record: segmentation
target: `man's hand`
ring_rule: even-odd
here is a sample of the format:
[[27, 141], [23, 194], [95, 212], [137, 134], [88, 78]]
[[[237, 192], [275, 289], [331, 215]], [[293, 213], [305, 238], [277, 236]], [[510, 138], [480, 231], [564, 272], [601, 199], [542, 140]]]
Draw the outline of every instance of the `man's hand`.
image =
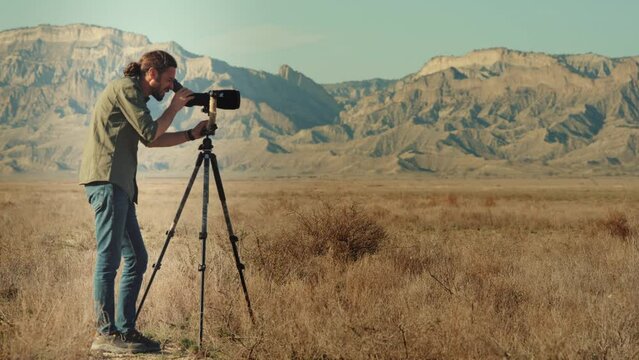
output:
[[176, 112], [180, 110], [185, 106], [187, 102], [193, 98], [193, 92], [185, 87], [174, 93], [174, 95], [169, 106]]
[[203, 132], [206, 127], [208, 123], [208, 121], [202, 121], [199, 123], [192, 129], [191, 130], [192, 135], [197, 139], [201, 138], [204, 136]]

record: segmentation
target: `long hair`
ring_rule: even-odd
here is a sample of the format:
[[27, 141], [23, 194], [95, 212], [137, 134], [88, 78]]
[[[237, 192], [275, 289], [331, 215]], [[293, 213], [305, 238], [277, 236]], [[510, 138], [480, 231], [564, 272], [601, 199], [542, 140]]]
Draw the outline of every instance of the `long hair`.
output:
[[155, 68], [160, 75], [167, 69], [171, 67], [177, 67], [177, 63], [174, 57], [165, 51], [159, 50], [144, 53], [138, 62], [132, 62], [127, 65], [123, 72], [125, 76], [130, 77], [142, 76], [151, 68]]

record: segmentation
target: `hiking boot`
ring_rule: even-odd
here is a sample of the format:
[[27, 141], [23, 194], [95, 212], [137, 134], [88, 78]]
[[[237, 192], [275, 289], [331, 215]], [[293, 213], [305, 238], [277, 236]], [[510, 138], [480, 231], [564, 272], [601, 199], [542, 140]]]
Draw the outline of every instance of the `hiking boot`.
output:
[[161, 347], [159, 342], [153, 340], [146, 337], [136, 330], [135, 329], [126, 333], [122, 333], [120, 337], [122, 342], [124, 342], [133, 353], [161, 352]]
[[132, 353], [128, 346], [122, 339], [120, 333], [115, 332], [110, 334], [97, 334], [92, 344], [90, 350], [93, 352], [101, 352], [124, 353]]

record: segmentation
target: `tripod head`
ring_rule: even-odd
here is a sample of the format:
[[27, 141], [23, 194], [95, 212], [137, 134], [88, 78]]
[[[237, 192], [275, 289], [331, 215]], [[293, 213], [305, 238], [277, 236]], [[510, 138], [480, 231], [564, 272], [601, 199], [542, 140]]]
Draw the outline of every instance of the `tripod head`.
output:
[[209, 117], [207, 126], [204, 131], [205, 131], [205, 135], [208, 140], [208, 135], [214, 135], [217, 128], [216, 120], [217, 110], [217, 104], [218, 102], [216, 97], [210, 96], [208, 100], [208, 105], [201, 110], [207, 112]]

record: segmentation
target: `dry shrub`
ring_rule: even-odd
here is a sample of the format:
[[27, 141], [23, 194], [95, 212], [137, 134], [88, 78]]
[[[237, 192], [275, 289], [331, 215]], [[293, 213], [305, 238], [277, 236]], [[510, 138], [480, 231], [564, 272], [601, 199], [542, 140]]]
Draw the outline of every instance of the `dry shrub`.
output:
[[319, 255], [331, 252], [333, 256], [340, 260], [355, 261], [367, 254], [375, 253], [381, 244], [387, 237], [386, 231], [356, 204], [334, 206], [328, 203], [323, 203], [320, 207], [305, 213], [297, 212], [296, 216], [300, 227], [304, 234], [310, 237], [312, 249]]
[[494, 196], [490, 195], [484, 199], [484, 206], [487, 207], [492, 207], [496, 206], [496, 200]]
[[264, 234], [256, 233], [255, 249], [248, 251], [249, 261], [257, 266], [269, 278], [277, 283], [282, 283], [293, 277], [312, 282], [320, 281], [327, 269], [336, 266], [341, 266], [359, 259], [364, 255], [375, 253], [387, 237], [386, 230], [358, 205], [333, 205], [321, 202], [320, 205], [309, 209], [289, 209], [287, 224], [277, 232], [272, 232]]
[[599, 224], [602, 229], [606, 232], [612, 236], [627, 240], [632, 233], [627, 216], [623, 213], [619, 211], [612, 211], [608, 213], [605, 219], [601, 220]]
[[458, 200], [458, 196], [455, 194], [450, 193], [450, 194], [447, 195], [446, 202], [449, 206], [455, 207], [459, 206]]

